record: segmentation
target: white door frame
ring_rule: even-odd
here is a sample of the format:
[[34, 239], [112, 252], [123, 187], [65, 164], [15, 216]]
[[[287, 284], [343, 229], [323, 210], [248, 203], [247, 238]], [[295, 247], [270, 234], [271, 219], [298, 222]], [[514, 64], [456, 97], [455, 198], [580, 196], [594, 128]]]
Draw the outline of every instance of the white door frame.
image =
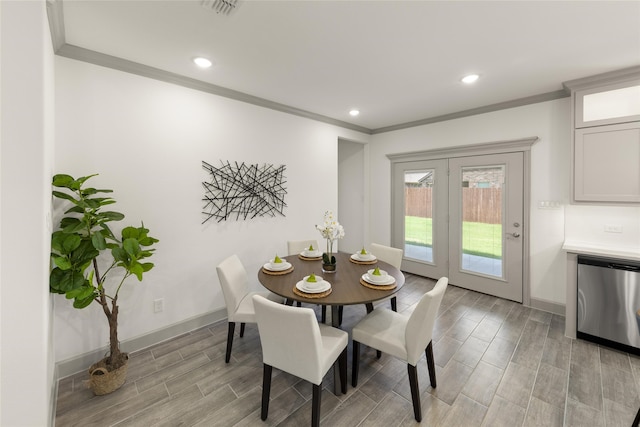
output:
[[[523, 302], [524, 306], [530, 306], [531, 295], [530, 286], [530, 241], [529, 237], [530, 219], [531, 158], [530, 151], [532, 146], [539, 138], [534, 136], [520, 139], [460, 146], [448, 148], [391, 154], [387, 155], [391, 163], [391, 190], [395, 192], [394, 177], [394, 163], [434, 160], [438, 159], [518, 152], [523, 152], [523, 234]], [[398, 219], [396, 211], [391, 205], [391, 242], [397, 241], [403, 236], [396, 236], [396, 231], [394, 225]], [[391, 194], [391, 200], [395, 200], [395, 195]]]

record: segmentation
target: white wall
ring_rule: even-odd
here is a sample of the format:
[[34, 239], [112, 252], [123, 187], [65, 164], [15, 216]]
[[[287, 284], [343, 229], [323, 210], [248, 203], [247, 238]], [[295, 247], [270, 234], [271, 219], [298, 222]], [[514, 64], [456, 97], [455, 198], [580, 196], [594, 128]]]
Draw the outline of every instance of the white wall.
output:
[[[117, 203], [112, 208], [127, 215], [123, 223], [144, 223], [160, 241], [152, 260], [156, 265], [141, 284], [134, 279], [121, 291], [120, 340], [126, 340], [225, 307], [214, 266], [229, 255], [237, 252], [254, 280], [259, 266], [276, 252], [286, 253], [286, 240], [322, 237], [313, 227], [322, 221], [324, 210], [337, 210], [337, 177], [338, 137], [366, 142], [369, 136], [337, 127], [161, 82], [64, 58], [56, 57], [56, 144], [55, 173], [68, 173], [77, 176], [99, 173], [92, 181], [95, 186], [111, 188]], [[203, 160], [215, 165], [227, 160], [256, 164], [286, 165], [287, 191], [285, 217], [266, 217], [249, 220], [210, 221], [202, 225], [203, 189], [201, 183], [209, 178], [200, 165]], [[84, 310], [76, 310], [61, 296], [55, 299], [55, 326], [56, 360], [61, 361], [105, 346], [108, 338], [106, 321], [98, 306], [93, 305]], [[154, 315], [152, 300], [164, 297], [165, 311]]]
[[[530, 235], [531, 298], [563, 304], [565, 299], [565, 258], [561, 248], [564, 238], [564, 209], [541, 209], [537, 207], [539, 201], [559, 201], [565, 204], [569, 202], [570, 137], [569, 98], [505, 110], [381, 134], [374, 135], [370, 146], [371, 168], [371, 189], [380, 194], [390, 194], [390, 163], [386, 155], [392, 153], [399, 153], [515, 139], [533, 136], [541, 138], [533, 146], [531, 152], [532, 173]], [[371, 209], [371, 240], [389, 244], [390, 240], [390, 207], [388, 199], [382, 198], [383, 202]]]
[[368, 173], [368, 167], [364, 167], [368, 158], [366, 154], [368, 150], [366, 144], [342, 140], [339, 143], [339, 153], [338, 176], [339, 186], [338, 197], [338, 219], [345, 229], [345, 237], [338, 244], [340, 250], [350, 252], [358, 251], [364, 246], [368, 246], [366, 235], [368, 231]]
[[[624, 252], [634, 253], [640, 255], [640, 207], [606, 206], [594, 206], [572, 205], [567, 208], [566, 235], [567, 240], [575, 244], [584, 244], [588, 246], [597, 246], [604, 249], [609, 248]], [[618, 233], [604, 232], [606, 225], [620, 226], [622, 230]]]
[[51, 347], [51, 300], [48, 288], [50, 191], [51, 154], [53, 142], [53, 53], [47, 22], [45, 2], [2, 1], [0, 5], [0, 80], [0, 191], [2, 195], [0, 207], [0, 349], [0, 426], [48, 426], [52, 418], [54, 379], [53, 353]]

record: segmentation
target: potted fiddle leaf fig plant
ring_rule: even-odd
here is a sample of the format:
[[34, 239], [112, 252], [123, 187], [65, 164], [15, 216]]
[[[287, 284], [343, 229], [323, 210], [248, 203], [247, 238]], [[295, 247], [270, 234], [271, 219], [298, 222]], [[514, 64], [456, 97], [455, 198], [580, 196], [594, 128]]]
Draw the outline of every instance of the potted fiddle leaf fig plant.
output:
[[119, 388], [125, 382], [129, 356], [120, 349], [118, 337], [119, 292], [127, 279], [134, 275], [141, 282], [144, 274], [153, 268], [154, 264], [144, 261], [154, 253], [152, 246], [159, 241], [151, 236], [142, 222], [140, 227], [128, 226], [123, 228], [118, 238], [108, 224], [114, 221], [121, 221], [125, 216], [120, 212], [102, 210], [116, 201], [112, 198], [103, 196], [113, 191], [108, 189], [98, 189], [85, 186], [86, 181], [96, 175], [77, 178], [64, 174], [53, 176], [53, 186], [62, 190], [52, 190], [53, 196], [69, 206], [60, 222], [58, 230], [52, 233], [51, 246], [52, 269], [50, 273], [50, 292], [65, 295], [67, 299], [73, 300], [73, 307], [81, 309], [95, 302], [100, 306], [106, 317], [109, 327], [110, 346], [108, 355], [90, 368], [89, 387], [98, 395], [109, 393]]

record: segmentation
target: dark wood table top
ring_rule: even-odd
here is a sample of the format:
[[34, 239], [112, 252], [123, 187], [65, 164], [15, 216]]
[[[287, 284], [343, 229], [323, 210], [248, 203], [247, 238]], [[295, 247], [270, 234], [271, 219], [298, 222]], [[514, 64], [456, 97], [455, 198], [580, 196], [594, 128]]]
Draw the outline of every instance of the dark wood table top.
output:
[[[291, 300], [323, 305], [341, 306], [346, 305], [371, 303], [395, 294], [404, 285], [405, 279], [402, 272], [389, 264], [380, 260], [373, 264], [366, 265], [353, 263], [350, 259], [351, 254], [342, 252], [336, 253], [337, 267], [335, 273], [326, 273], [322, 271], [322, 260], [303, 260], [296, 254], [285, 257], [287, 261], [293, 265], [293, 272], [281, 275], [272, 275], [262, 272], [262, 266], [258, 272], [258, 279], [263, 286], [272, 292], [283, 297]], [[320, 276], [331, 284], [333, 290], [329, 295], [319, 298], [306, 298], [293, 292], [296, 283], [311, 273]], [[376, 267], [382, 269], [395, 278], [396, 287], [391, 290], [370, 289], [360, 283], [361, 276], [369, 270]]]

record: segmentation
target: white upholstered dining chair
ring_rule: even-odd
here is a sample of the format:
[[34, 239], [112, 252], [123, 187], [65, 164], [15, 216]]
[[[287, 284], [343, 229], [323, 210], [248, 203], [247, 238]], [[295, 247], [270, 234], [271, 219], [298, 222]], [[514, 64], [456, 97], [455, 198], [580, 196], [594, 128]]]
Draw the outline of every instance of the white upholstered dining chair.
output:
[[436, 388], [436, 376], [432, 342], [432, 335], [437, 313], [448, 283], [448, 277], [442, 277], [437, 282], [434, 288], [422, 297], [412, 313], [408, 316], [383, 308], [376, 308], [353, 327], [352, 331], [353, 347], [352, 378], [352, 386], [357, 387], [358, 376], [360, 344], [363, 344], [407, 362], [407, 366], [415, 418], [419, 423], [422, 419], [417, 370], [416, 366], [423, 352], [425, 351], [431, 386]]
[[[375, 243], [371, 243], [370, 248], [370, 252], [375, 255], [379, 259], [387, 263], [400, 270], [402, 262], [403, 256], [403, 250], [398, 248], [383, 245]], [[394, 296], [380, 300], [382, 301], [390, 300], [391, 308], [393, 311], [397, 311], [397, 300], [395, 296]]]
[[276, 302], [280, 303], [284, 302], [284, 299], [270, 292], [249, 292], [248, 285], [248, 277], [245, 269], [241, 261], [238, 256], [234, 254], [222, 261], [216, 268], [219, 279], [225, 300], [228, 317], [228, 332], [225, 362], [229, 363], [230, 359], [236, 322], [241, 322], [240, 337], [243, 337], [246, 323], [256, 323], [252, 297], [254, 294], [260, 294]]
[[313, 239], [309, 240], [305, 240], [287, 241], [287, 247], [289, 255], [297, 255], [306, 249], [313, 245], [314, 249], [319, 250], [318, 244], [317, 240]]
[[311, 426], [319, 426], [321, 401], [322, 381], [327, 372], [338, 360], [342, 393], [346, 393], [347, 357], [348, 333], [326, 325], [319, 324], [312, 309], [277, 304], [260, 296], [254, 296], [253, 299], [263, 355], [263, 381], [261, 419], [266, 420], [268, 415], [272, 367], [281, 370], [313, 383]]

